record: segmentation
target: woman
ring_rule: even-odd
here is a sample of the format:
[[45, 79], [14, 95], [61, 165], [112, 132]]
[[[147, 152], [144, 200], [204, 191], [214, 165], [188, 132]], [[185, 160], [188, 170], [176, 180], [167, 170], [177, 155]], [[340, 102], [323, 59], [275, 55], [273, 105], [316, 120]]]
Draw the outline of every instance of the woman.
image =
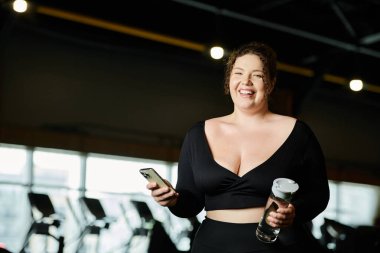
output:
[[[178, 166], [178, 181], [175, 189], [170, 187], [160, 188], [154, 183], [149, 183], [147, 187], [156, 201], [161, 205], [169, 207], [171, 212], [180, 217], [193, 217], [204, 209], [206, 210], [206, 218], [202, 223], [196, 235], [192, 249], [192, 253], [235, 252], [311, 252], [306, 247], [307, 243], [304, 226], [325, 209], [329, 199], [329, 192], [324, 157], [319, 144], [310, 128], [303, 122], [294, 118], [273, 113], [268, 109], [268, 98], [276, 82], [276, 53], [264, 43], [252, 42], [234, 51], [228, 60], [225, 77], [225, 92], [230, 94], [234, 105], [234, 111], [228, 115], [199, 122], [189, 129], [184, 140]], [[266, 244], [261, 242], [256, 238], [255, 231], [264, 211], [267, 199], [270, 194], [273, 180], [282, 177], [293, 179], [300, 187], [293, 200], [286, 208], [280, 208], [275, 212], [271, 212], [268, 220], [271, 227], [282, 228], [276, 243]]]

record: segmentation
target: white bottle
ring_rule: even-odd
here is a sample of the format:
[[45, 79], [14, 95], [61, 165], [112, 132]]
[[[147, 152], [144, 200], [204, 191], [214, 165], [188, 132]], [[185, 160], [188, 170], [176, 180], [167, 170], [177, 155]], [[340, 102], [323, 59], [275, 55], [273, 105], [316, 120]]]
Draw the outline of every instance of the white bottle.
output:
[[287, 207], [290, 202], [293, 195], [299, 188], [298, 184], [294, 181], [290, 179], [286, 178], [278, 178], [273, 181], [272, 191], [268, 199], [264, 213], [258, 226], [256, 231], [256, 235], [259, 240], [266, 243], [273, 243], [277, 239], [280, 229], [271, 227], [267, 222], [267, 218], [270, 212], [275, 211], [280, 207]]

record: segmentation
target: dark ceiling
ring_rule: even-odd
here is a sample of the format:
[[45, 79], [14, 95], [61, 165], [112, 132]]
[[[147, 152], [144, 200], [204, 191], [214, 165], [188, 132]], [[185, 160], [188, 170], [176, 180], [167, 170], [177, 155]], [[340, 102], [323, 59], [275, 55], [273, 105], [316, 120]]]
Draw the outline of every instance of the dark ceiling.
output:
[[[350, 93], [345, 84], [353, 75], [361, 75], [366, 85], [361, 98], [378, 104], [380, 93], [380, 80], [377, 67], [380, 63], [380, 0], [310, 0], [306, 1], [296, 0], [251, 0], [217, 1], [203, 0], [143, 1], [103, 1], [89, 0], [63, 1], [41, 0], [31, 1], [31, 9], [29, 13], [15, 16], [8, 8], [10, 1], [0, 0], [2, 4], [1, 14], [1, 23], [4, 31], [12, 18], [27, 26], [32, 26], [94, 42], [125, 46], [137, 46], [154, 48], [164, 52], [173, 52], [184, 57], [205, 56], [209, 45], [217, 41], [226, 47], [228, 51], [251, 40], [259, 40], [269, 43], [277, 51], [280, 64], [279, 69], [282, 76], [281, 83], [307, 82], [307, 91], [323, 88], [341, 89], [344, 94]], [[304, 78], [298, 80], [296, 76]]]

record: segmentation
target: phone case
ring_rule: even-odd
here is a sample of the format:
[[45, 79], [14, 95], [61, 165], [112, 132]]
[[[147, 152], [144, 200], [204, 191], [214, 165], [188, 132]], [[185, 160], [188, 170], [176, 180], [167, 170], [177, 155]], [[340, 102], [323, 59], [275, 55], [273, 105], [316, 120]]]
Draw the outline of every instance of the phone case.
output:
[[142, 168], [144, 169], [140, 169], [140, 173], [150, 182], [155, 182], [157, 183], [159, 187], [166, 187], [168, 186], [160, 175], [152, 168]]

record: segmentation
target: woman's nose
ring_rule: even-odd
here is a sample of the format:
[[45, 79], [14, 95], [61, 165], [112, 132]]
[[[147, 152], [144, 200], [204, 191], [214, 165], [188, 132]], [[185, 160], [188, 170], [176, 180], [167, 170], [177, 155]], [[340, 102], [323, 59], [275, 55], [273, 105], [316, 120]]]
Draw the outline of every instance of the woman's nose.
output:
[[249, 76], [246, 76], [245, 78], [244, 76], [241, 83], [244, 85], [252, 85], [252, 84], [251, 80]]

